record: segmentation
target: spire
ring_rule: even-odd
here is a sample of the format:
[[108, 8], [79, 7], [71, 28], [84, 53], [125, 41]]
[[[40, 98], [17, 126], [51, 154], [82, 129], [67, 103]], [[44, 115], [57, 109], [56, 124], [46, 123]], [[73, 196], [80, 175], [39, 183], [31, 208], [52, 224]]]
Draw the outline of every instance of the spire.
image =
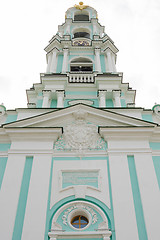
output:
[[79, 10], [82, 10], [87, 8], [88, 6], [89, 5], [84, 5], [83, 2], [79, 2], [79, 5], [74, 4], [76, 5], [73, 6]]

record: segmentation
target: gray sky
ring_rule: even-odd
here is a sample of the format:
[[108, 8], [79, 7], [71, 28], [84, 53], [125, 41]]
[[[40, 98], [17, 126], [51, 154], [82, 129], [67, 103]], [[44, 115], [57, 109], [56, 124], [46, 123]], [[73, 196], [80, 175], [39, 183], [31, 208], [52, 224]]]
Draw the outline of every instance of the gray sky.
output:
[[[63, 23], [65, 19], [65, 11], [80, 1], [62, 0], [57, 1], [51, 0], [9, 0], [1, 2], [0, 11], [1, 34], [0, 43], [0, 104], [3, 102], [7, 109], [26, 107], [27, 105], [26, 89], [29, 89], [35, 83], [40, 82], [39, 74], [46, 71], [46, 58], [44, 49], [47, 45], [52, 36], [56, 34], [59, 25]], [[85, 0], [84, 4], [89, 5], [97, 10], [100, 24], [105, 26], [105, 31], [111, 38], [119, 50], [117, 57], [117, 70], [124, 73], [123, 81], [128, 82], [132, 88], [137, 90], [136, 95], [136, 107], [152, 108], [155, 103], [160, 103], [160, 46], [160, 0]]]

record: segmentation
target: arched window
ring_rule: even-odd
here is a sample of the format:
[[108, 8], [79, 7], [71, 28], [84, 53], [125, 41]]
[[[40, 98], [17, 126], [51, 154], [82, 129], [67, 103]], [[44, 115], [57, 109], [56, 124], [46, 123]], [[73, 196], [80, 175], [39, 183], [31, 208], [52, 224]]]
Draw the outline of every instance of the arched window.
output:
[[89, 15], [88, 11], [82, 10], [80, 11], [76, 11], [75, 15], [74, 16], [74, 21], [89, 21]]
[[74, 38], [90, 38], [90, 34], [87, 32], [75, 32], [74, 34]]
[[80, 57], [78, 58], [77, 58], [71, 61], [70, 66], [70, 71], [73, 72], [92, 72], [93, 70], [93, 64], [91, 60], [87, 58]]

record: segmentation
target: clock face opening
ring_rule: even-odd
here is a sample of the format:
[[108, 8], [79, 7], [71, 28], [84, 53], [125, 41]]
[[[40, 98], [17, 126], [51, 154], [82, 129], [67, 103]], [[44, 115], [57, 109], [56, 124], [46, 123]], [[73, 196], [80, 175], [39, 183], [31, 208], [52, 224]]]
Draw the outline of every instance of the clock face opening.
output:
[[84, 40], [78, 40], [74, 41], [73, 45], [76, 46], [89, 46], [89, 42], [88, 42]]

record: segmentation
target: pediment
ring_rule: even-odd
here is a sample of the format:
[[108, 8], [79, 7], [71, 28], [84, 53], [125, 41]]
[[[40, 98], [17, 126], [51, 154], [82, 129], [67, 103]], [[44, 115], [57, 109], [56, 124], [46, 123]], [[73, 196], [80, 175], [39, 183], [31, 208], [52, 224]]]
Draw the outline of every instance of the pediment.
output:
[[142, 120], [127, 116], [107, 110], [98, 109], [82, 104], [78, 104], [64, 109], [55, 110], [36, 116], [20, 120], [17, 121], [12, 123], [2, 125], [5, 128], [38, 128], [61, 127], [65, 126], [73, 122], [77, 119], [82, 119], [89, 123], [89, 122], [94, 124], [98, 126], [111, 127], [149, 127], [153, 127], [157, 124], [147, 122]]

